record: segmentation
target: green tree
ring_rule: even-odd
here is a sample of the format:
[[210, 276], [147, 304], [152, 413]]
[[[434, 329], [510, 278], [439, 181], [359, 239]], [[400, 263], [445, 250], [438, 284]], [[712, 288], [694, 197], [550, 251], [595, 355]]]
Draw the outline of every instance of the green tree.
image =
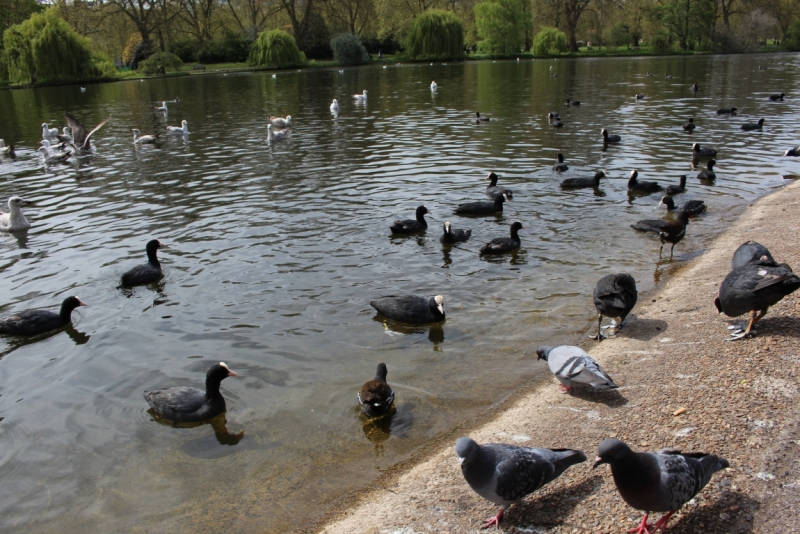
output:
[[664, 25], [675, 38], [682, 50], [688, 50], [694, 43], [698, 43], [704, 38], [708, 38], [714, 26], [716, 18], [713, 0], [668, 0], [654, 7], [651, 12], [651, 16], [657, 21]]
[[4, 42], [6, 62], [10, 81], [17, 84], [25, 84], [89, 79], [115, 75], [115, 69], [107, 58], [92, 55], [90, 41], [79, 35], [59, 16], [57, 8], [51, 8], [41, 14], [34, 14], [26, 21], [11, 27], [4, 32]]
[[507, 54], [519, 52], [521, 48], [525, 47], [532, 27], [532, 20], [530, 10], [525, 8], [527, 4], [529, 8], [529, 0], [485, 0], [473, 6], [478, 35], [484, 40], [479, 43], [480, 51]]
[[331, 41], [331, 46], [335, 61], [341, 65], [356, 65], [370, 62], [370, 56], [356, 35], [344, 33], [334, 37]]
[[265, 66], [276, 66], [280, 68], [300, 65], [305, 62], [305, 58], [298, 48], [294, 38], [283, 30], [276, 30], [262, 32], [252, 46], [250, 51], [249, 62], [252, 65]]
[[431, 10], [423, 13], [415, 18], [409, 30], [406, 45], [406, 53], [411, 59], [433, 58], [446, 59], [461, 58], [464, 54], [464, 26], [460, 19], [450, 12], [439, 10]]
[[550, 27], [545, 27], [533, 38], [533, 49], [535, 54], [540, 55], [556, 55], [564, 52], [568, 50], [567, 41], [567, 36], [556, 28]]
[[576, 53], [578, 49], [576, 35], [579, 21], [582, 15], [593, 0], [563, 0], [563, 9], [567, 33], [569, 50]]

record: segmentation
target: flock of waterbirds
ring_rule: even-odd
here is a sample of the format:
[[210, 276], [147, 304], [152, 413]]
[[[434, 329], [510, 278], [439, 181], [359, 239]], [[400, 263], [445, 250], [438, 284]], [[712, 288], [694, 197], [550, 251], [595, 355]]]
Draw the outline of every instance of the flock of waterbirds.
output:
[[[726, 460], [712, 454], [664, 450], [657, 452], [635, 452], [617, 438], [602, 441], [593, 468], [608, 462], [621, 497], [631, 506], [646, 513], [639, 526], [630, 532], [648, 534], [665, 528], [670, 517], [709, 483], [713, 473], [730, 466]], [[456, 441], [456, 451], [466, 481], [479, 495], [502, 507], [497, 515], [486, 521], [483, 528], [499, 524], [506, 508], [558, 477], [570, 466], [586, 461], [586, 455], [580, 450], [519, 447], [505, 444], [478, 444], [466, 436]], [[800, 287], [800, 280], [787, 264], [778, 264], [764, 245], [748, 241], [735, 251], [731, 271], [726, 277], [714, 302], [719, 312], [735, 318], [750, 312], [750, 322], [733, 327], [732, 340], [757, 334], [753, 328], [770, 307]], [[223, 378], [239, 376], [222, 361], [208, 369], [205, 390], [184, 387], [144, 392], [144, 397], [157, 417], [176, 423], [210, 420], [227, 410], [219, 388]], [[665, 194], [658, 204], [678, 213], [671, 219], [642, 220], [631, 226], [636, 230], [657, 233], [662, 245], [670, 243], [672, 248], [684, 238], [689, 220], [707, 210], [704, 201], [692, 200], [676, 206], [673, 196], [686, 192], [687, 175], [680, 176], [680, 184], [663, 187], [657, 182], [638, 180], [638, 170], [632, 170], [628, 182], [629, 195]], [[593, 358], [579, 347], [566, 346], [537, 348], [538, 359], [545, 360], [566, 394], [583, 385], [598, 389], [614, 389], [618, 387]], [[626, 273], [608, 274], [599, 280], [592, 295], [598, 315], [598, 330], [591, 338], [602, 341], [604, 329], [621, 328], [638, 300], [635, 278]], [[67, 126], [60, 131], [43, 122], [40, 152], [46, 166], [93, 153], [91, 137], [111, 119], [107, 118], [88, 131], [70, 112], [65, 112]], [[38, 336], [68, 325], [74, 308], [88, 305], [75, 296], [64, 299], [59, 313], [39, 309], [25, 310], [0, 318], [0, 334], [15, 336]], [[444, 297], [387, 296], [369, 303], [386, 319], [407, 324], [433, 324], [445, 321]], [[385, 417], [393, 410], [395, 394], [387, 382], [387, 365], [380, 362], [374, 379], [366, 382], [356, 396], [362, 411], [367, 418]], [[504, 204], [514, 199], [513, 191], [497, 184], [499, 177], [490, 171], [485, 194], [493, 200], [458, 204], [453, 213], [463, 216], [488, 216], [502, 213]], [[165, 245], [154, 238], [145, 245], [148, 261], [125, 272], [120, 279], [120, 289], [159, 282], [164, 276], [156, 251]], [[0, 232], [27, 232], [31, 227], [22, 210], [27, 201], [15, 195], [8, 199], [9, 212], [0, 214]], [[510, 224], [510, 236], [491, 239], [480, 250], [480, 255], [507, 254], [520, 248], [521, 222]], [[424, 205], [417, 207], [414, 219], [396, 220], [390, 227], [392, 234], [412, 235], [426, 232], [428, 210]], [[705, 159], [707, 168], [696, 175], [702, 183], [714, 182], [717, 149], [692, 144], [692, 163]], [[180, 126], [164, 126], [164, 131], [145, 135], [132, 127], [134, 145], [159, 144], [165, 134], [189, 136], [188, 123], [184, 119]], [[268, 116], [267, 139], [271, 144], [291, 136], [292, 117]], [[445, 221], [440, 241], [446, 248], [470, 240], [473, 230], [453, 228], [450, 221]], [[598, 188], [606, 173], [600, 169], [591, 177], [575, 177], [561, 181], [562, 189]], [[621, 136], [600, 130], [604, 147], [622, 142]], [[559, 174], [569, 169], [561, 152], [551, 170]], [[565, 127], [559, 112], [548, 113], [549, 124], [557, 128]], [[0, 156], [14, 156], [14, 147], [0, 139]], [[743, 131], [762, 130], [765, 120], [740, 125]], [[170, 103], [179, 103], [179, 98], [154, 107], [155, 112], [168, 115]], [[648, 523], [648, 513], [666, 512], [655, 525]], [[352, 96], [355, 103], [367, 103], [367, 90]], [[691, 134], [697, 127], [692, 117], [681, 129]], [[737, 107], [718, 109], [719, 115], [736, 115]], [[335, 98], [329, 108], [336, 117], [341, 107]], [[788, 150], [783, 156], [800, 157], [800, 147]], [[578, 107], [582, 102], [566, 98], [565, 106]], [[491, 119], [474, 112], [477, 125]], [[603, 316], [619, 320], [603, 328]], [[768, 97], [773, 101], [783, 101], [784, 92]], [[438, 83], [431, 82], [431, 91], [438, 90]], [[635, 94], [637, 102], [646, 96]]]

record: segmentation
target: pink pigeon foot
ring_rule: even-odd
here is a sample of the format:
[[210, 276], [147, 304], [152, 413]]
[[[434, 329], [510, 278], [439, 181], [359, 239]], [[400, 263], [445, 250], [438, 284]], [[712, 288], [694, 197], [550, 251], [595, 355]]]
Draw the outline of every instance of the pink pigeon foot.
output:
[[493, 525], [499, 527], [500, 522], [503, 516], [504, 511], [502, 507], [495, 517], [489, 518], [481, 528], [484, 529], [488, 528]]
[[657, 532], [661, 528], [663, 532], [665, 532], [667, 523], [671, 517], [676, 511], [671, 511], [661, 518], [654, 526], [653, 533]]
[[572, 391], [573, 387], [569, 386], [566, 386], [562, 384], [562, 385], [559, 386], [562, 391], [562, 393], [569, 393]]
[[[649, 529], [653, 528], [653, 524], [647, 523], [648, 515], [649, 514], [645, 514], [640, 525], [638, 527], [628, 530], [628, 534], [652, 534]], [[655, 530], [651, 532], [655, 533]]]

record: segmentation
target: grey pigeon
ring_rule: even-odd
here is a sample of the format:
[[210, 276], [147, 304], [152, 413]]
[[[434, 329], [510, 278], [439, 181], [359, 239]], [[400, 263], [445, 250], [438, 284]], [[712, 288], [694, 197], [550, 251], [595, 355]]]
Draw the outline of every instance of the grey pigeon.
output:
[[537, 349], [538, 359], [546, 360], [551, 371], [561, 383], [561, 388], [564, 393], [571, 391], [574, 386], [581, 384], [588, 384], [597, 389], [619, 388], [611, 378], [604, 372], [596, 361], [583, 350], [575, 346], [562, 345], [557, 347], [542, 346]]
[[[666, 531], [666, 524], [672, 515], [706, 486], [715, 472], [729, 467], [728, 461], [715, 455], [700, 453], [682, 453], [676, 450], [662, 450], [658, 452], [634, 452], [624, 442], [610, 437], [601, 443], [593, 468], [604, 463], [610, 464], [615, 484], [624, 501], [632, 507], [645, 512], [645, 516], [638, 528], [630, 531], [639, 534], [648, 534], [662, 528]], [[650, 512], [668, 512], [654, 526], [646, 522]]]
[[462, 472], [467, 482], [474, 491], [484, 498], [502, 507], [496, 516], [488, 519], [482, 528], [499, 524], [506, 509], [559, 476], [571, 465], [586, 461], [586, 455], [580, 450], [536, 448], [521, 447], [504, 444], [488, 444], [480, 445], [467, 436], [457, 440], [455, 448], [461, 465]]
[[617, 328], [621, 328], [628, 315], [637, 302], [638, 294], [635, 281], [631, 275], [624, 273], [605, 275], [598, 281], [593, 292], [593, 300], [598, 312], [598, 332], [596, 338], [600, 342], [603, 338], [601, 331], [602, 316], [620, 318], [620, 322]]

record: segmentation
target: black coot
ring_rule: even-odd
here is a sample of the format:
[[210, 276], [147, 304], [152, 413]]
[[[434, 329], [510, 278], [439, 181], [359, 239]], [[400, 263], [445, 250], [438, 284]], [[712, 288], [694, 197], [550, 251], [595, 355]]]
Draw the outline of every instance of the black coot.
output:
[[769, 98], [772, 101], [783, 101], [784, 99], [785, 93], [781, 92], [783, 93], [772, 95], [770, 95]]
[[150, 406], [160, 417], [173, 422], [196, 422], [211, 419], [222, 413], [226, 410], [225, 400], [220, 392], [220, 382], [229, 376], [235, 377], [239, 375], [230, 370], [224, 362], [220, 362], [209, 369], [206, 376], [206, 390], [190, 387], [179, 387], [161, 390], [144, 392], [144, 397]]
[[628, 188], [629, 192], [651, 193], [663, 190], [663, 187], [656, 182], [650, 181], [638, 181], [638, 171], [634, 169], [631, 173], [628, 184]]
[[788, 150], [784, 153], [784, 157], [800, 157], [800, 147], [796, 147]]
[[732, 261], [732, 270], [748, 264], [754, 261], [763, 260], [775, 261], [768, 249], [759, 243], [753, 241], [749, 241], [739, 246], [734, 253]]
[[380, 363], [377, 368], [375, 378], [365, 383], [358, 394], [358, 399], [362, 412], [368, 417], [377, 417], [387, 413], [390, 409], [394, 400], [394, 393], [392, 389], [386, 381], [387, 373], [387, 368], [385, 363]]
[[592, 179], [584, 177], [580, 178], [571, 178], [563, 180], [560, 185], [565, 189], [588, 188], [595, 188], [599, 187], [600, 179], [606, 177], [604, 171], [597, 171]]
[[483, 122], [488, 121], [491, 119], [488, 117], [482, 117], [478, 111], [475, 112], [476, 118], [476, 122]]
[[511, 200], [504, 194], [494, 197], [494, 202], [476, 202], [461, 204], [456, 208], [455, 213], [465, 215], [489, 215], [497, 213], [502, 213], [503, 209], [503, 203], [508, 200]]
[[159, 261], [157, 257], [157, 250], [164, 245], [159, 241], [154, 239], [148, 242], [146, 246], [146, 250], [148, 258], [148, 262], [135, 267], [123, 274], [121, 280], [121, 287], [129, 287], [147, 284], [160, 280], [164, 275]]
[[485, 179], [486, 180], [490, 181], [490, 185], [486, 189], [486, 195], [494, 198], [498, 196], [506, 195], [508, 200], [513, 200], [513, 192], [509, 189], [502, 186], [497, 186], [498, 176], [494, 172], [490, 172]]
[[423, 231], [427, 229], [428, 225], [424, 217], [425, 214], [429, 213], [427, 207], [423, 205], [416, 208], [416, 220], [409, 219], [405, 220], [396, 220], [390, 228], [392, 233], [401, 234], [411, 234]]
[[63, 300], [59, 313], [41, 309], [34, 309], [21, 311], [9, 316], [0, 318], [0, 334], [32, 336], [48, 332], [55, 329], [60, 328], [70, 323], [72, 311], [78, 306], [88, 306], [74, 295]]
[[683, 126], [683, 129], [688, 132], [692, 132], [697, 127], [695, 126], [693, 118], [689, 118], [687, 123]]
[[745, 131], [762, 130], [765, 119], [761, 118], [757, 123], [749, 122], [741, 125], [741, 129]]
[[407, 295], [405, 296], [388, 296], [378, 300], [371, 301], [370, 305], [387, 318], [400, 322], [412, 324], [423, 324], [440, 322], [445, 320], [445, 313], [443, 307], [443, 297], [438, 295], [429, 299], [422, 297]]
[[563, 172], [568, 170], [568, 166], [564, 161], [564, 157], [562, 153], [557, 154], [557, 162], [552, 166], [553, 171], [559, 172]]
[[638, 294], [634, 277], [625, 273], [607, 275], [599, 280], [593, 292], [593, 300], [599, 315], [598, 320], [598, 331], [595, 339], [602, 341], [601, 326], [603, 316], [621, 319], [616, 328], [621, 328], [626, 318], [637, 302]]
[[496, 238], [483, 246], [480, 250], [480, 254], [500, 254], [510, 252], [520, 247], [521, 243], [518, 233], [519, 230], [524, 228], [520, 222], [514, 222], [510, 227], [510, 237], [506, 237]]
[[667, 187], [665, 191], [668, 195], [672, 195], [679, 194], [685, 192], [686, 183], [687, 177], [686, 175], [680, 175], [680, 181], [679, 185], [671, 185]]
[[604, 127], [601, 132], [603, 139], [604, 144], [613, 143], [618, 143], [621, 141], [621, 137], [617, 134], [609, 135], [607, 130]]
[[659, 205], [665, 205], [669, 211], [684, 211], [694, 216], [701, 214], [706, 210], [706, 206], [702, 200], [690, 200], [683, 204], [680, 208], [676, 207], [673, 199], [668, 196], [663, 196]]
[[446, 244], [451, 243], [467, 241], [471, 234], [471, 229], [453, 229], [450, 222], [446, 221], [444, 224], [444, 232], [439, 241]]
[[699, 143], [694, 143], [692, 148], [693, 150], [693, 158], [706, 158], [715, 157], [717, 154], [717, 150], [713, 148], [705, 147], [701, 147]]
[[734, 107], [730, 108], [726, 108], [718, 109], [717, 112], [718, 115], [722, 115], [724, 114], [731, 115], [735, 115], [737, 111], [738, 108]]
[[697, 174], [697, 178], [703, 181], [710, 182], [716, 180], [716, 175], [713, 170], [714, 165], [715, 167], [716, 161], [712, 159], [706, 163], [707, 168], [705, 170], [701, 171]]
[[580, 106], [582, 102], [578, 101], [572, 100], [569, 98], [567, 98], [566, 101], [566, 105], [569, 106]]

